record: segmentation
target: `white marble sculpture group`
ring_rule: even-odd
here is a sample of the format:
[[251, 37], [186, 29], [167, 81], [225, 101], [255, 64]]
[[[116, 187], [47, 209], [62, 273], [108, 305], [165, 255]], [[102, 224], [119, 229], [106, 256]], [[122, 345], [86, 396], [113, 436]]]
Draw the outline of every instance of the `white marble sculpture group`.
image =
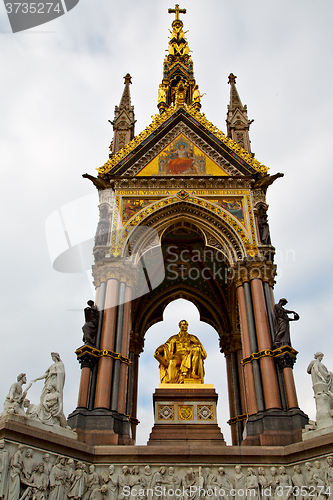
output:
[[[318, 460], [299, 463], [292, 466], [269, 466], [213, 465], [209, 467], [160, 465], [100, 465], [88, 464], [63, 456], [58, 456], [20, 445], [14, 449], [11, 442], [12, 455], [6, 450], [4, 441], [0, 441], [0, 500], [163, 500], [199, 500], [204, 497], [213, 500], [307, 500], [328, 500], [333, 492], [333, 456], [322, 457]], [[39, 462], [34, 458], [38, 456]]]
[[[9, 415], [15, 415], [24, 417], [31, 421], [37, 421], [50, 426], [55, 426], [67, 428], [67, 424], [63, 409], [63, 391], [65, 380], [65, 369], [58, 353], [52, 352], [51, 355], [53, 363], [46, 371], [44, 375], [33, 380], [29, 384], [27, 388], [23, 391], [23, 387], [27, 382], [27, 378], [25, 373], [21, 373], [17, 378], [17, 382], [11, 385], [9, 392], [4, 403], [4, 409], [0, 417], [5, 417]], [[39, 404], [33, 405], [26, 396], [32, 384], [39, 380], [44, 380], [44, 384], [40, 398]]]
[[326, 429], [333, 426], [333, 375], [322, 362], [324, 355], [321, 351], [314, 354], [314, 358], [310, 363], [307, 369], [307, 371], [311, 376], [315, 402], [316, 406], [316, 424], [308, 426], [308, 430], [315, 430]]

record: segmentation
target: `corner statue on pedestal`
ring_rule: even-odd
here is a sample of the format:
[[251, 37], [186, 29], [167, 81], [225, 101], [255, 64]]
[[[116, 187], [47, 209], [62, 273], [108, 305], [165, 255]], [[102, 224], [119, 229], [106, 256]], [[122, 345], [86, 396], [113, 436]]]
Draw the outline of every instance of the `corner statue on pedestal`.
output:
[[206, 351], [197, 337], [188, 333], [188, 322], [184, 320], [179, 321], [180, 332], [171, 337], [163, 344], [156, 349], [154, 356], [159, 362], [160, 378], [161, 383], [181, 384], [184, 383], [204, 383], [204, 361], [207, 356]]
[[[292, 321], [298, 321], [300, 317], [295, 311], [290, 311], [283, 308], [288, 302], [284, 297], [274, 306], [275, 326], [275, 335], [273, 344], [273, 348], [277, 348], [282, 346], [287, 345], [291, 346], [290, 332], [290, 328], [289, 323]], [[292, 314], [295, 316], [293, 318], [289, 318], [288, 314]]]

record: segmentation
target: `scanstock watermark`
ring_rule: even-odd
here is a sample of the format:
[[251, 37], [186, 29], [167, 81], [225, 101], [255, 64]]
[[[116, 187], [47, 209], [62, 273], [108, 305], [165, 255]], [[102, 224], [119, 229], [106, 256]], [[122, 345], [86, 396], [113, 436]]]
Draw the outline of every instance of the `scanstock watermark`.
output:
[[[226, 489], [219, 486], [207, 488], [193, 485], [189, 487], [180, 487], [175, 489], [163, 486], [156, 486], [153, 488], [135, 488], [128, 486], [123, 486], [122, 491], [122, 495], [130, 500], [131, 497], [147, 498], [151, 497], [155, 497], [163, 499], [168, 498], [177, 498], [186, 500], [194, 498], [226, 498], [230, 497], [239, 499], [240, 498], [247, 500], [253, 498], [254, 500], [258, 499], [258, 490], [255, 488], [233, 489]], [[290, 498], [294, 495], [298, 498], [312, 497], [316, 498], [330, 496], [330, 487], [322, 486], [312, 487], [284, 486], [280, 485], [273, 488], [269, 486], [261, 489], [261, 497], [269, 499], [273, 498]]]
[[4, 0], [5, 7], [11, 26], [13, 34], [14, 33], [26, 30], [49, 22], [63, 15], [73, 9], [78, 4], [80, 0], [61, 0], [35, 1], [27, 0], [23, 2], [19, 2]]

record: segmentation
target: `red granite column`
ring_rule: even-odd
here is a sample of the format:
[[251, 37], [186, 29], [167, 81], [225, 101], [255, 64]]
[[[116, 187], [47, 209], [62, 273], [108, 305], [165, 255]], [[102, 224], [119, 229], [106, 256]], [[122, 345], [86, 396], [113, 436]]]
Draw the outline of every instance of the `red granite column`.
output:
[[[245, 294], [243, 286], [239, 286], [237, 289], [238, 300], [241, 329], [242, 341], [243, 354], [244, 358], [251, 355], [251, 350], [247, 317], [245, 299]], [[258, 412], [253, 371], [252, 364], [247, 362], [244, 366], [244, 374], [246, 386], [248, 412], [250, 415]]]
[[239, 382], [240, 388], [240, 394], [241, 402], [242, 414], [250, 413], [248, 411], [248, 405], [246, 387], [245, 381], [244, 370], [241, 364], [241, 362], [244, 356], [242, 350], [237, 350], [236, 355], [237, 355], [238, 373]]
[[296, 390], [294, 380], [292, 367], [284, 367], [283, 369], [283, 373], [284, 379], [287, 398], [288, 408], [298, 408], [298, 402]]
[[[104, 314], [100, 348], [102, 350], [113, 350], [114, 347], [116, 320], [117, 306], [119, 283], [117, 279], [109, 279], [107, 283]], [[110, 401], [112, 378], [113, 358], [106, 356], [102, 356], [99, 360], [96, 386], [95, 401], [94, 407], [110, 409]]]
[[[129, 415], [135, 419], [137, 418], [137, 409], [138, 387], [138, 382], [139, 360], [139, 355], [138, 353], [134, 353], [133, 366], [133, 389], [132, 400], [131, 415]], [[131, 425], [132, 437], [135, 442], [136, 436], [136, 425], [137, 424], [133, 423]]]
[[[233, 380], [232, 369], [232, 365], [231, 352], [225, 355], [226, 360], [227, 376], [229, 403], [229, 410], [230, 418], [233, 418], [237, 416], [235, 405], [235, 398]], [[232, 445], [234, 446], [238, 445], [237, 428], [235, 424], [231, 425], [231, 429]]]
[[88, 404], [89, 391], [91, 374], [91, 368], [88, 366], [82, 366], [81, 371], [80, 387], [79, 388], [78, 400], [77, 407], [86, 408], [87, 408]]
[[[256, 278], [251, 281], [251, 287], [253, 303], [253, 307], [256, 327], [258, 346], [259, 351], [273, 348], [269, 328], [262, 279]], [[260, 358], [260, 365], [261, 371], [265, 405], [266, 409], [273, 408], [281, 408], [280, 396], [274, 359], [269, 356], [264, 356]]]
[[[131, 315], [131, 304], [132, 290], [128, 285], [125, 290], [124, 316], [122, 337], [121, 354], [127, 358], [129, 357], [129, 343], [130, 337]], [[128, 365], [122, 362], [120, 366], [119, 381], [118, 402], [117, 411], [120, 413], [125, 414], [126, 404], [127, 374], [128, 374]]]

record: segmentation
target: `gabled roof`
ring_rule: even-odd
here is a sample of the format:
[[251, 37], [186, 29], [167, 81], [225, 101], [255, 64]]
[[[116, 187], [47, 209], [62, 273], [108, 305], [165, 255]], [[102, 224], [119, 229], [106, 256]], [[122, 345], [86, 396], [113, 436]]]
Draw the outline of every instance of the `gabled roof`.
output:
[[268, 168], [257, 160], [249, 153], [207, 120], [204, 114], [185, 104], [177, 109], [173, 106], [169, 108], [161, 115], [155, 115], [151, 124], [143, 131], [124, 147], [110, 158], [103, 166], [97, 169], [99, 177], [106, 178], [114, 176], [131, 175], [136, 175], [132, 168], [135, 163], [139, 161], [142, 156], [146, 154], [155, 146], [174, 128], [180, 123], [183, 123], [187, 128], [192, 130], [199, 137], [227, 162], [236, 170], [238, 175], [249, 175], [257, 173], [264, 175], [268, 172]]

